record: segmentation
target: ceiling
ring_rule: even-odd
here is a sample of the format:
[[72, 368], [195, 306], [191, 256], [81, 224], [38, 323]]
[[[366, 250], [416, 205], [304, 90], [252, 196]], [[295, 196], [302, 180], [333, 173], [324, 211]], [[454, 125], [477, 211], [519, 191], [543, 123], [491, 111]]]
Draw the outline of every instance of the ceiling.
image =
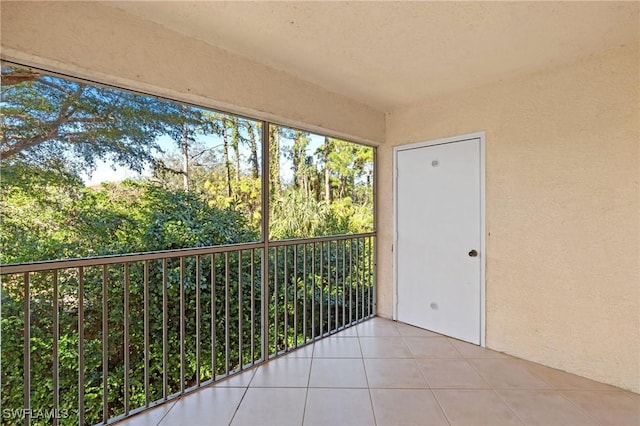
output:
[[640, 23], [639, 2], [513, 2], [268, 2], [110, 1], [104, 3], [175, 31], [284, 71], [290, 74], [384, 111], [526, 73], [571, 62], [599, 51], [638, 42]]

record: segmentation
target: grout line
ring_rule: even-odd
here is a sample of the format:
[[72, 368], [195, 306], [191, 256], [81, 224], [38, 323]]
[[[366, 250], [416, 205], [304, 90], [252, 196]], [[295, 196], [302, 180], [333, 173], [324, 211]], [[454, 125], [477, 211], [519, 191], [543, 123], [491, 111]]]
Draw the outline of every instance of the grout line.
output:
[[423, 377], [427, 385], [428, 389], [433, 389], [430, 382], [429, 381], [426, 374], [419, 364], [417, 362], [415, 358], [413, 359], [415, 363]]
[[436, 403], [444, 417], [446, 422], [450, 425], [452, 425], [452, 421], [449, 418], [447, 414], [439, 400], [436, 394], [433, 390], [430, 390], [431, 393]]
[[242, 396], [236, 407], [233, 414], [230, 419], [228, 424], [231, 425], [234, 419], [238, 412], [241, 405], [245, 398], [250, 386], [253, 379], [254, 378], [258, 368], [260, 368], [260, 366], [264, 365], [264, 363], [257, 368], [253, 370], [253, 374], [252, 374], [248, 384], [246, 386]]
[[561, 396], [561, 397], [568, 401], [570, 404], [577, 408], [579, 412], [583, 413], [586, 417], [592, 419], [595, 423], [599, 425], [602, 424], [599, 420], [585, 410], [566, 396], [565, 397], [564, 391], [559, 390], [557, 391]]
[[246, 386], [242, 396], [237, 404], [233, 414], [230, 419], [228, 424], [231, 425], [237, 414], [241, 405], [245, 398], [249, 388], [249, 386]]
[[473, 363], [470, 362], [469, 359], [465, 358], [463, 358], [466, 362], [470, 367], [490, 389], [494, 389], [493, 388], [486, 378], [483, 376]]
[[502, 396], [496, 389], [492, 389], [493, 393], [497, 395], [498, 397], [503, 403], [522, 424], [523, 425], [527, 424], [526, 423], [516, 412], [511, 406]]
[[160, 426], [160, 425], [165, 418], [174, 407], [177, 402], [183, 398], [181, 397], [179, 398], [177, 398], [171, 405], [169, 409], [160, 419], [156, 425], [156, 426]]
[[304, 425], [305, 418], [306, 414], [306, 409], [308, 401], [309, 389], [311, 374], [313, 366], [315, 350], [315, 341], [311, 350], [311, 354], [309, 371], [307, 381], [307, 385], [305, 391], [305, 398], [303, 408], [302, 419], [302, 423], [300, 424]]
[[[368, 378], [367, 372], [366, 365], [364, 361], [364, 357], [359, 337], [358, 339], [358, 345], [360, 349], [361, 359], [360, 357], [363, 367], [363, 369], [367, 386], [367, 391], [369, 396], [369, 400], [371, 408], [372, 415], [374, 423], [374, 425], [377, 425], [377, 423], [374, 406], [372, 397], [371, 393], [371, 389]], [[395, 329], [395, 324], [394, 327]]]

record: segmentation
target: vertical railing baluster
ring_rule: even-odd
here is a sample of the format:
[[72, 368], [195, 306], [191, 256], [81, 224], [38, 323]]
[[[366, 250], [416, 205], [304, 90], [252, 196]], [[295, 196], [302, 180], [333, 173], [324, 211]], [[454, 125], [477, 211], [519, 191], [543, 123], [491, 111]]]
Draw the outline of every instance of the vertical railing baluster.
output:
[[335, 280], [334, 278], [335, 296], [334, 302], [335, 310], [335, 323], [334, 332], [339, 328], [339, 319], [338, 298], [339, 282], [338, 277], [339, 277], [338, 273], [339, 255], [339, 241], [335, 241]]
[[123, 321], [123, 332], [124, 340], [123, 344], [124, 358], [124, 412], [125, 416], [129, 415], [130, 407], [130, 377], [129, 379], [130, 361], [129, 318], [130, 292], [130, 277], [129, 262], [124, 262], [124, 285], [123, 296], [124, 300], [123, 313], [124, 316]]
[[84, 393], [84, 269], [81, 265], [78, 269], [79, 280], [78, 283], [78, 336], [79, 339], [78, 344], [78, 411], [79, 425], [84, 426], [85, 409], [84, 400], [85, 402]]
[[260, 252], [260, 297], [261, 303], [260, 310], [260, 326], [261, 330], [260, 335], [260, 360], [263, 362], [268, 360], [269, 356], [269, 319], [270, 304], [269, 285], [269, 254], [268, 243], [265, 243]]
[[363, 277], [363, 292], [365, 303], [364, 307], [365, 311], [364, 316], [367, 317], [369, 316], [370, 299], [369, 284], [369, 266], [368, 262], [369, 256], [368, 247], [366, 238], [363, 238], [364, 261], [363, 266], [364, 270]]
[[163, 354], [162, 363], [163, 369], [163, 399], [167, 401], [169, 396], [168, 379], [168, 294], [167, 271], [167, 258], [162, 258], [162, 319], [163, 327], [162, 336], [163, 342], [162, 341]]
[[297, 288], [298, 284], [297, 279], [297, 245], [294, 245], [294, 252], [293, 275], [293, 286], [294, 296], [293, 294], [294, 302], [293, 304], [294, 308], [294, 339], [293, 346], [298, 348], [298, 314], [297, 316], [298, 308], [298, 295]]
[[367, 284], [367, 290], [368, 294], [367, 296], [369, 304], [368, 308], [368, 316], [371, 316], [373, 312], [372, 288], [373, 283], [372, 278], [372, 252], [371, 237], [367, 237], [366, 239], [368, 247], [368, 261]]
[[375, 315], [377, 314], [377, 258], [377, 254], [376, 245], [374, 241], [374, 237], [369, 237], [372, 239], [373, 261], [372, 281], [373, 291], [373, 297], [372, 295], [373, 303], [373, 310], [372, 314]]
[[352, 237], [349, 241], [349, 324], [353, 324], [353, 240]]
[[284, 307], [284, 350], [288, 351], [289, 347], [289, 343], [288, 336], [289, 338], [288, 325], [289, 310], [288, 297], [288, 247], [284, 245], [284, 268], [283, 275], [284, 291], [283, 289], [284, 301], [283, 303]]
[[346, 240], [342, 240], [342, 328], [346, 327]]
[[211, 357], [212, 379], [215, 380], [217, 371], [217, 353], [216, 342], [217, 338], [216, 333], [216, 313], [217, 309], [216, 294], [216, 272], [215, 253], [211, 253], [211, 275], [210, 279], [211, 287], [210, 291], [211, 303]]
[[143, 327], [144, 337], [144, 383], [145, 405], [147, 409], [150, 405], [150, 397], [149, 393], [150, 383], [150, 336], [149, 313], [149, 301], [150, 297], [149, 292], [149, 260], [144, 261], [143, 286], [143, 319], [144, 323]]
[[359, 308], [359, 273], [358, 275], [359, 269], [359, 245], [358, 240], [356, 237], [355, 254], [355, 311], [356, 321], [360, 321]]
[[229, 306], [229, 281], [230, 277], [229, 266], [229, 252], [225, 252], [225, 299], [224, 303], [225, 307], [225, 373], [228, 374], [230, 369], [230, 336], [229, 323], [230, 319]]
[[196, 255], [196, 302], [196, 384], [199, 388], [201, 379], [201, 332], [200, 328], [201, 324], [201, 299], [200, 301], [201, 293], [201, 268], [200, 255]]
[[53, 354], [52, 367], [53, 373], [52, 377], [53, 393], [53, 407], [55, 415], [53, 417], [53, 422], [54, 426], [59, 424], [58, 414], [59, 410], [59, 349], [58, 345], [59, 337], [59, 306], [58, 308], [59, 289], [58, 270], [53, 270], [53, 316], [52, 320], [53, 336], [53, 346], [52, 344]]
[[30, 281], [29, 272], [23, 274], [24, 290], [24, 299], [23, 303], [24, 317], [23, 344], [23, 376], [24, 386], [23, 393], [24, 419], [24, 424], [28, 426], [30, 422], [31, 413], [30, 415], [31, 402], [30, 400], [31, 380], [31, 368], [30, 345], [30, 325], [31, 321], [30, 306]]
[[[361, 255], [363, 258], [361, 266], [360, 282], [361, 294], [361, 319], [366, 318], [365, 309], [365, 285], [366, 275], [365, 277], [366, 269], [366, 247], [364, 244], [364, 240], [362, 240], [362, 246], [363, 252]], [[360, 245], [360, 237], [358, 240], [358, 245]]]
[[185, 279], [185, 261], [184, 257], [180, 257], [180, 281], [179, 285], [180, 313], [179, 323], [180, 347], [180, 394], [183, 394], [185, 389]]
[[103, 381], [102, 385], [103, 397], [103, 422], [105, 425], [108, 421], [109, 414], [108, 395], [108, 339], [108, 293], [107, 295], [108, 288], [107, 284], [108, 280], [108, 269], [107, 265], [103, 265], [102, 270], [102, 377]]
[[255, 249], [251, 249], [250, 258], [251, 265], [250, 272], [250, 299], [251, 303], [250, 318], [251, 326], [250, 324], [250, 329], [251, 337], [250, 335], [251, 351], [251, 364], [253, 365], [255, 362], [255, 291], [254, 287], [255, 281]]
[[263, 362], [268, 360], [269, 356], [269, 308], [270, 304], [269, 299], [270, 298], [269, 291], [269, 252], [268, 243], [267, 242], [261, 251], [261, 280], [260, 284], [261, 292], [261, 339], [260, 343], [261, 347], [261, 359]]
[[320, 319], [319, 317], [320, 323], [319, 336], [323, 336], [324, 326], [324, 307], [323, 309], [324, 303], [324, 289], [323, 260], [323, 254], [324, 246], [322, 241], [318, 244], [320, 244], [320, 248], [319, 252], [320, 256], [319, 263], [320, 291], [320, 302], [319, 307], [320, 313], [319, 311]]
[[306, 242], [303, 246], [303, 272], [302, 276], [303, 282], [303, 290], [304, 288], [303, 295], [303, 344], [308, 340], [307, 331], [307, 285], [308, 281], [307, 276], [307, 246]]
[[311, 273], [312, 275], [312, 297], [311, 304], [312, 302], [311, 311], [312, 316], [311, 333], [311, 340], [315, 339], [316, 335], [315, 321], [316, 317], [315, 315], [316, 297], [316, 283], [315, 266], [315, 262], [316, 244], [315, 241], [312, 245]]
[[330, 333], [332, 330], [332, 324], [331, 317], [332, 309], [331, 304], [332, 290], [331, 283], [332, 279], [331, 268], [331, 241], [326, 241], [326, 262], [327, 260], [326, 275], [327, 280], [326, 283], [327, 287], [326, 298], [327, 322], [326, 333]]
[[244, 313], [243, 304], [243, 289], [242, 280], [243, 270], [242, 265], [243, 251], [239, 249], [238, 254], [238, 277], [237, 281], [238, 291], [238, 357], [239, 359], [238, 368], [242, 370], [243, 364], [243, 321], [242, 321]]
[[277, 245], [274, 249], [274, 352], [277, 353], [278, 351], [278, 319], [279, 315], [278, 308], [278, 255], [278, 249]]

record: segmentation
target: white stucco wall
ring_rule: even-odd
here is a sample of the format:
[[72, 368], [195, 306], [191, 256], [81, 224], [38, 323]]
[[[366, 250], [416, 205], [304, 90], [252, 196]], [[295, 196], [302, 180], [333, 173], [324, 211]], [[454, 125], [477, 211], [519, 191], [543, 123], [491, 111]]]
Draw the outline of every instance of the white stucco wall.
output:
[[379, 150], [379, 199], [378, 307], [380, 315], [390, 317], [392, 309], [392, 146], [486, 130], [487, 268], [486, 295], [487, 347], [634, 391], [640, 392], [639, 153], [640, 129], [639, 56], [637, 46], [627, 46], [566, 66], [479, 88], [457, 95], [395, 111], [387, 116], [387, 141]]
[[159, 25], [127, 14], [121, 10], [90, 2], [49, 2], [1, 1], [1, 45], [3, 58], [56, 71], [198, 104], [280, 123], [328, 133], [333, 136], [377, 145], [384, 140], [384, 114], [368, 106], [291, 76], [283, 71], [274, 69], [169, 30]]

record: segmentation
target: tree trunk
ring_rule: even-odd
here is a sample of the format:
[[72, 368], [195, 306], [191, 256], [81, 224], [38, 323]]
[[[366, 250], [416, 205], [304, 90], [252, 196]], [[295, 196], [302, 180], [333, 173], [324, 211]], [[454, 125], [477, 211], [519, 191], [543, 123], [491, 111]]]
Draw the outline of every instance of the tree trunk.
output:
[[227, 196], [230, 197], [232, 196], [231, 177], [231, 164], [229, 156], [229, 144], [227, 130], [225, 127], [223, 130], [223, 151], [225, 168], [226, 174]]
[[183, 187], [184, 191], [189, 191], [189, 169], [188, 165], [189, 159], [189, 153], [188, 151], [189, 145], [187, 133], [187, 123], [185, 122], [182, 126], [182, 161]]
[[300, 131], [294, 131], [294, 139], [292, 149], [293, 176], [293, 184], [296, 189], [300, 188], [300, 151], [301, 139], [302, 135]]
[[258, 160], [257, 145], [256, 137], [254, 131], [255, 130], [253, 124], [250, 120], [247, 120], [247, 129], [249, 137], [250, 145], [251, 156], [250, 161], [252, 165], [252, 176], [255, 180], [259, 177], [260, 167]]
[[228, 121], [231, 127], [232, 135], [232, 147], [234, 151], [235, 169], [235, 178], [236, 182], [240, 182], [240, 153], [239, 148], [240, 142], [239, 123], [237, 117]]
[[269, 179], [270, 183], [270, 187], [272, 191], [280, 191], [280, 162], [279, 153], [280, 149], [279, 144], [279, 134], [278, 130], [276, 126], [270, 126], [269, 131], [269, 155], [270, 163], [269, 172], [270, 174]]
[[324, 170], [324, 175], [325, 197], [325, 201], [330, 204], [331, 201], [331, 195], [330, 174], [329, 163], [328, 156], [329, 158], [330, 149], [329, 138], [325, 136], [324, 153], [324, 161], [325, 165]]

